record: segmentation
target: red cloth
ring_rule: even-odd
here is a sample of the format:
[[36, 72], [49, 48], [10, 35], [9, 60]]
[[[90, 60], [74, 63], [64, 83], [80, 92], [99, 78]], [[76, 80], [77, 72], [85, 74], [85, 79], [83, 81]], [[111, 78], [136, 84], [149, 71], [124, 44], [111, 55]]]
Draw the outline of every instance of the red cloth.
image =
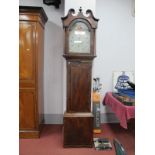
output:
[[107, 106], [111, 107], [112, 110], [116, 115], [120, 121], [120, 125], [124, 128], [127, 129], [127, 121], [132, 118], [135, 118], [135, 106], [128, 106], [124, 105], [118, 100], [114, 97], [113, 98], [112, 92], [107, 92], [103, 100], [103, 104], [107, 105]]

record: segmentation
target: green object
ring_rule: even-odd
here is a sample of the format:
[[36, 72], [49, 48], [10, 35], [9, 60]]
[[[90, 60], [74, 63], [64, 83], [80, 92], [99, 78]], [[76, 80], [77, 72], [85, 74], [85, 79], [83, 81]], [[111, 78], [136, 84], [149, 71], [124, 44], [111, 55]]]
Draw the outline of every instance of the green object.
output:
[[100, 122], [100, 102], [99, 103], [95, 103], [93, 104], [93, 108], [94, 122], [94, 129], [101, 129]]
[[114, 139], [113, 142], [115, 147], [116, 155], [127, 155], [127, 154], [124, 148], [120, 142], [116, 139]]

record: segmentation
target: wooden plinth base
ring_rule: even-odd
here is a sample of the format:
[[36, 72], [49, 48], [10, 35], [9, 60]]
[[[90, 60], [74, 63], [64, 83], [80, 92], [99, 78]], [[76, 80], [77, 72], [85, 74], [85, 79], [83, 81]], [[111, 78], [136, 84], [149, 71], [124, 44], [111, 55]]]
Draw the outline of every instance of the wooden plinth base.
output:
[[38, 131], [33, 130], [35, 131], [31, 130], [33, 131], [30, 130], [30, 131], [25, 130], [27, 131], [22, 130], [24, 131], [20, 131], [19, 134], [19, 138], [39, 138], [40, 134], [40, 132]]
[[40, 124], [38, 129], [26, 130], [20, 130], [19, 133], [19, 138], [26, 138], [30, 139], [35, 138], [40, 138], [40, 133], [43, 127], [44, 123], [44, 119], [43, 119], [41, 124]]
[[93, 145], [93, 114], [91, 113], [64, 113], [64, 147], [92, 147]]

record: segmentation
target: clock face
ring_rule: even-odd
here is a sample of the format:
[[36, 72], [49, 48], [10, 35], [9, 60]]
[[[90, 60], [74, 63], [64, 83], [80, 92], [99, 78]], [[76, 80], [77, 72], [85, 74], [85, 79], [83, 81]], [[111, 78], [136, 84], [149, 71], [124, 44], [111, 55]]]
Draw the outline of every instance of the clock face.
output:
[[69, 53], [90, 53], [90, 32], [86, 24], [82, 22], [78, 22], [76, 23], [72, 26], [70, 31], [69, 34]]

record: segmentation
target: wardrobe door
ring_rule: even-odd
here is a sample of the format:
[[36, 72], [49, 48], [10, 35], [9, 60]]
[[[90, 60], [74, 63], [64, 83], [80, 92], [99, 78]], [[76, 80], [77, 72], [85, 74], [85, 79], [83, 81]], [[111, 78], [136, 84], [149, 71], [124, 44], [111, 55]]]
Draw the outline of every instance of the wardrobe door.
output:
[[21, 21], [19, 27], [19, 61], [19, 71], [20, 85], [21, 87], [25, 86], [32, 87], [35, 85], [35, 34], [36, 24], [35, 22], [31, 22]]
[[21, 130], [28, 130], [35, 129], [36, 127], [36, 122], [37, 124], [36, 119], [36, 97], [34, 89], [21, 89], [19, 95], [19, 113], [20, 111], [19, 116], [20, 120], [18, 121], [20, 121], [19, 126]]

